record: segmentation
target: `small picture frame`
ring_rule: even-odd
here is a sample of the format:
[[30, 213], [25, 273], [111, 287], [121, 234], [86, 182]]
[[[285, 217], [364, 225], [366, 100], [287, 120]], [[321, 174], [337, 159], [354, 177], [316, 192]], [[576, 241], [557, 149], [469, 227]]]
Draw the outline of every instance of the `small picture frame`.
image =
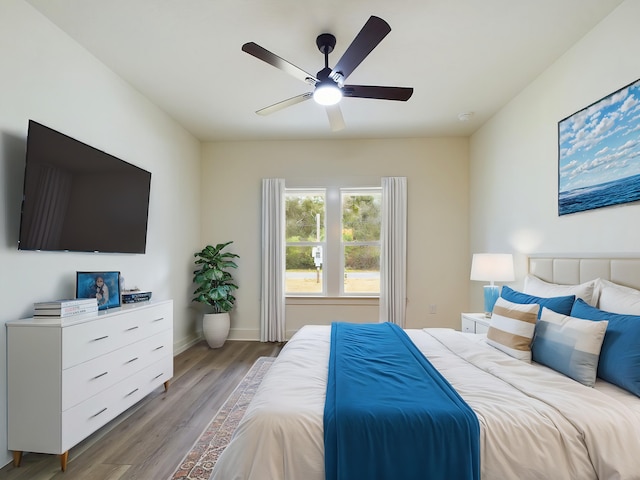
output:
[[77, 272], [76, 279], [76, 298], [96, 298], [98, 303], [98, 308], [100, 311], [121, 306], [120, 283], [120, 272]]

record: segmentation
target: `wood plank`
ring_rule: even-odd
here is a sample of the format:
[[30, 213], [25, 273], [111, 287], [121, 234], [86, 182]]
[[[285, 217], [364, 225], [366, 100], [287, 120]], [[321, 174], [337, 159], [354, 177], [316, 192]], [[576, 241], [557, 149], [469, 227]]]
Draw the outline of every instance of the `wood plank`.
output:
[[142, 479], [164, 479], [169, 477], [212, 419], [215, 414], [259, 356], [277, 356], [284, 344], [241, 341], [228, 341], [220, 349], [210, 349], [204, 341], [195, 345], [174, 358], [174, 376], [167, 392], [161, 387], [69, 451], [69, 457], [66, 472], [60, 472], [60, 461], [58, 455], [48, 455], [25, 452], [20, 467], [16, 468], [10, 463], [0, 470], [0, 478], [10, 478], [16, 480], [73, 480], [80, 479], [107, 480]]

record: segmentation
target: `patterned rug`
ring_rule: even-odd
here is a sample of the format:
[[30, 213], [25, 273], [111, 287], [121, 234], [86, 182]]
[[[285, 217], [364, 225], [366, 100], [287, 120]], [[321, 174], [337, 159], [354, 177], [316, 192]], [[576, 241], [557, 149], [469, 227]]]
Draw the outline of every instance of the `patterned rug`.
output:
[[257, 388], [276, 357], [259, 357], [254, 364], [236, 388], [227, 399], [191, 449], [186, 455], [174, 473], [168, 480], [208, 480], [218, 458], [229, 442], [232, 435], [243, 416]]

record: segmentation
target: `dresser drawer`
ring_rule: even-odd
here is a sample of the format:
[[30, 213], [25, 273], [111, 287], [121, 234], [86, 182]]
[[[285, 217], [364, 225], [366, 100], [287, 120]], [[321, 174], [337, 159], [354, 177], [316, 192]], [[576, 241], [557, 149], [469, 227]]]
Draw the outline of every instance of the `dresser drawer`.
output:
[[124, 345], [128, 345], [172, 327], [172, 315], [171, 304], [161, 304], [137, 310], [135, 315], [127, 314], [128, 310], [124, 309], [119, 313], [108, 318], [98, 317], [94, 320], [85, 323], [68, 326], [62, 329], [62, 368], [65, 369], [103, 355], [112, 351]]
[[172, 336], [171, 330], [166, 330], [157, 334], [99, 357], [66, 369], [62, 373], [62, 412], [79, 403], [146, 367], [171, 352]]
[[158, 361], [97, 395], [93, 396], [62, 413], [62, 441], [60, 451], [55, 453], [63, 453], [76, 444], [139, 401], [165, 381], [169, 380], [173, 374], [173, 358], [170, 354], [165, 356]]
[[145, 309], [136, 316], [140, 324], [148, 334], [157, 333], [164, 330], [173, 328], [173, 317], [172, 304], [160, 304]]
[[107, 321], [93, 321], [67, 327], [62, 329], [62, 369], [66, 368], [105, 354], [119, 347], [118, 340], [119, 333], [114, 330], [115, 319], [110, 319]]

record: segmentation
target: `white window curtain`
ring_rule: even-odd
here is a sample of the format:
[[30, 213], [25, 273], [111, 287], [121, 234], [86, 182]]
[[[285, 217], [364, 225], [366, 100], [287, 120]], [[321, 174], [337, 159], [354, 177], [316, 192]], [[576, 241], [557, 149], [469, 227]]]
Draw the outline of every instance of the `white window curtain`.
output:
[[285, 260], [285, 204], [284, 197], [285, 179], [262, 179], [262, 262], [261, 285], [261, 342], [268, 342], [273, 341], [280, 342], [285, 341], [285, 286], [284, 282]]
[[406, 177], [382, 177], [382, 209], [381, 232], [380, 275], [380, 322], [392, 322], [404, 328], [406, 312], [406, 259], [407, 199], [407, 182]]

